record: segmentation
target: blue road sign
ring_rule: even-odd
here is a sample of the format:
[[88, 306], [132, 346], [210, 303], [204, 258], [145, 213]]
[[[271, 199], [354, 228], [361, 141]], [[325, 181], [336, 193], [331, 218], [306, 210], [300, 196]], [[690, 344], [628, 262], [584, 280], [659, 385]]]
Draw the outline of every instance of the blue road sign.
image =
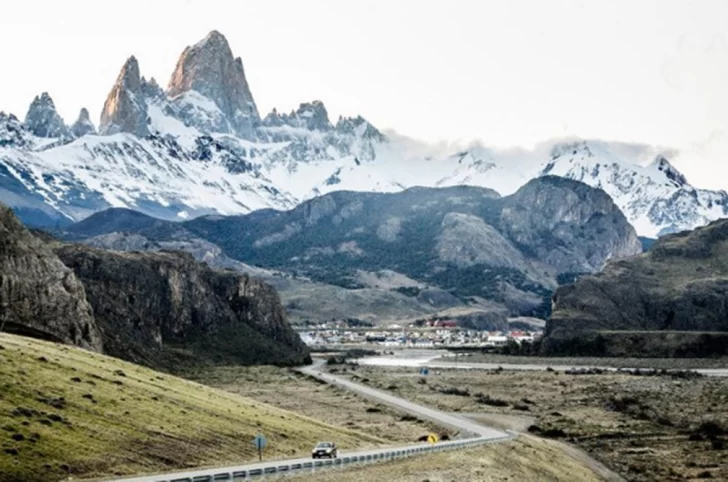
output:
[[262, 450], [266, 445], [267, 441], [265, 437], [261, 434], [256, 435], [256, 436], [253, 441], [254, 445], [258, 450]]
[[265, 437], [261, 434], [257, 434], [253, 440], [253, 445], [257, 448], [259, 456], [259, 461], [262, 461], [262, 451], [263, 449], [266, 445], [267, 441]]

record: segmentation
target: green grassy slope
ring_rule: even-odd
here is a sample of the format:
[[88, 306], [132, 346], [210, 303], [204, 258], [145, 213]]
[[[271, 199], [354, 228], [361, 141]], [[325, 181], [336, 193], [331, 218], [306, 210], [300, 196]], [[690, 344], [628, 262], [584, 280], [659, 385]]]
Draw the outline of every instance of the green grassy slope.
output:
[[333, 439], [345, 448], [368, 447], [384, 444], [381, 439], [354, 431], [342, 429], [242, 397], [81, 349], [0, 333], [0, 482], [58, 481], [68, 477], [79, 478], [148, 473], [210, 465], [241, 463], [258, 459], [251, 441], [259, 429], [269, 440], [265, 458], [284, 457], [307, 454], [313, 444], [322, 439]]

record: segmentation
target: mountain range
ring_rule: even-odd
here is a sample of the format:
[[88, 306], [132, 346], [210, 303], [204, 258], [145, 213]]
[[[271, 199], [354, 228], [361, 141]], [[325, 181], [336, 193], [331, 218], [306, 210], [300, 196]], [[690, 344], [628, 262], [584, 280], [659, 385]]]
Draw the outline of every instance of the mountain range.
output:
[[609, 194], [641, 236], [651, 237], [704, 225], [728, 214], [728, 193], [693, 187], [669, 161], [669, 153], [651, 146], [594, 140], [553, 141], [530, 150], [489, 148], [478, 143], [457, 148], [430, 145], [378, 129], [361, 116], [343, 117], [332, 123], [322, 101], [306, 102], [290, 113], [274, 111], [260, 115], [240, 57], [235, 57], [225, 37], [216, 30], [182, 52], [165, 90], [152, 78], [146, 79], [135, 56], [125, 62], [104, 103], [98, 127], [90, 120], [88, 109], [81, 109], [77, 120], [68, 125], [57, 112], [52, 98], [45, 92], [34, 98], [23, 121], [12, 114], [0, 113], [0, 200], [13, 208], [24, 222], [39, 227], [64, 227], [108, 208], [128, 208], [165, 220], [181, 221], [208, 214], [237, 215], [264, 209], [285, 210], [332, 191], [397, 192], [413, 187], [445, 187], [469, 185], [493, 189], [503, 196], [511, 195], [532, 179], [548, 175], [569, 178], [599, 188]]
[[469, 186], [441, 188], [411, 188], [395, 193], [339, 191], [319, 196], [287, 211], [263, 210], [236, 216], [205, 215], [182, 223], [155, 219], [138, 212], [116, 208], [97, 213], [58, 233], [67, 240], [116, 251], [157, 251], [175, 249], [186, 251], [212, 266], [246, 272], [276, 286], [293, 321], [353, 318], [373, 322], [384, 322], [436, 315], [450, 317], [470, 326], [493, 328], [505, 324], [507, 316], [548, 316], [552, 290], [579, 275], [599, 271], [608, 260], [639, 254], [643, 249], [634, 229], [606, 192], [579, 182], [555, 176], [545, 176], [530, 181], [513, 195], [502, 197], [491, 189]]

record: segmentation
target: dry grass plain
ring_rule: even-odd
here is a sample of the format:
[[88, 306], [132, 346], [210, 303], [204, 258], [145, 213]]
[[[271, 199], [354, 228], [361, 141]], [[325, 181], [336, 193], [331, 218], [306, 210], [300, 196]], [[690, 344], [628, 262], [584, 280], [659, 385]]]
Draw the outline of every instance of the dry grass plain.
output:
[[637, 481], [676, 481], [709, 479], [728, 480], [728, 380], [721, 378], [677, 378], [669, 376], [638, 376], [623, 374], [568, 375], [559, 371], [530, 372], [499, 370], [444, 370], [426, 377], [419, 376], [414, 369], [360, 367], [347, 373], [352, 379], [440, 409], [469, 415], [491, 423], [525, 429], [537, 434], [574, 444], [627, 479]]

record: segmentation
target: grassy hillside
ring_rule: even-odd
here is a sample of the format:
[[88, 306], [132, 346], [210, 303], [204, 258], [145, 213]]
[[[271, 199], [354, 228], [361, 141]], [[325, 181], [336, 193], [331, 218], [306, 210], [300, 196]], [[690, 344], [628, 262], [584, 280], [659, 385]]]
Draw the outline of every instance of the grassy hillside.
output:
[[265, 458], [286, 457], [306, 453], [319, 439], [335, 439], [342, 447], [351, 448], [384, 444], [381, 439], [354, 431], [338, 428], [233, 394], [221, 391], [105, 356], [76, 348], [0, 333], [0, 482], [56, 481], [71, 476], [75, 478], [159, 472], [190, 467], [245, 462], [257, 458], [251, 441], [258, 430], [267, 436], [269, 443]]

